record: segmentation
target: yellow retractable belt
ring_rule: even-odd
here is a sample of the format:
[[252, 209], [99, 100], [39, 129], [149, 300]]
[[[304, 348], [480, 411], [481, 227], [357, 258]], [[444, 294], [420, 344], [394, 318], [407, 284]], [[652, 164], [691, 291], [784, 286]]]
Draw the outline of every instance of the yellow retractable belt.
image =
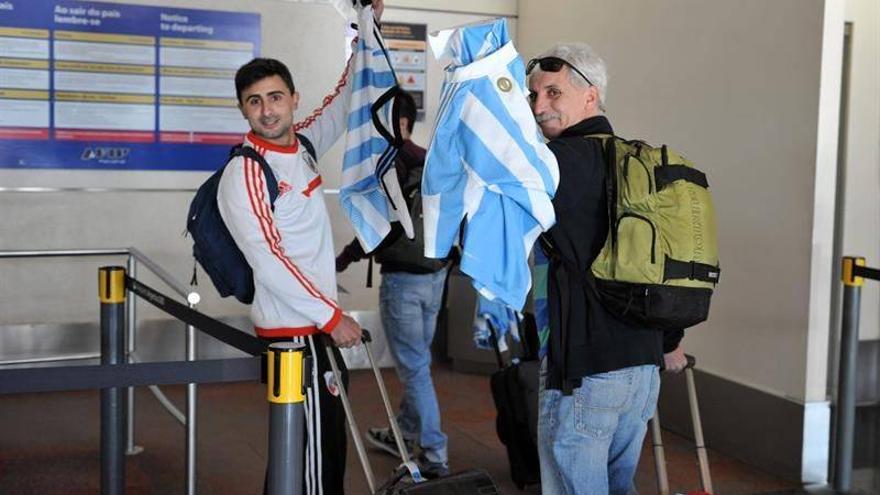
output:
[[304, 401], [303, 386], [303, 345], [290, 343], [290, 347], [277, 344], [270, 346], [268, 353], [268, 375], [267, 398], [269, 402], [279, 404], [299, 403]]
[[864, 285], [864, 280], [862, 277], [854, 276], [853, 274], [855, 266], [866, 266], [866, 260], [862, 257], [844, 257], [842, 261], [843, 262], [842, 269], [842, 282], [847, 286], [856, 287], [860, 287]]
[[100, 302], [109, 304], [118, 303], [124, 303], [126, 298], [125, 281], [125, 268], [109, 266], [99, 268], [99, 279], [98, 281], [99, 289], [98, 293]]

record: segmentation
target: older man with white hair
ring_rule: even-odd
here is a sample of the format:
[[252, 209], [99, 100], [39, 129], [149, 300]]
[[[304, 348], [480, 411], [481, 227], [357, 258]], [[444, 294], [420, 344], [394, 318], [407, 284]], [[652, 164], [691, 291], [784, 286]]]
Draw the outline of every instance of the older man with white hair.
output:
[[682, 370], [686, 362], [679, 345], [683, 331], [662, 331], [622, 321], [605, 308], [585, 275], [607, 239], [610, 226], [606, 173], [610, 169], [605, 148], [614, 132], [604, 113], [608, 77], [604, 61], [585, 43], [568, 43], [555, 46], [528, 62], [530, 100], [534, 115], [559, 163], [560, 182], [553, 204], [558, 223], [541, 237], [541, 249], [535, 249], [535, 291], [537, 324], [541, 335], [542, 373], [538, 433], [542, 488], [545, 494], [627, 494], [635, 492], [633, 481], [649, 419], [654, 415], [659, 389], [659, 369]]

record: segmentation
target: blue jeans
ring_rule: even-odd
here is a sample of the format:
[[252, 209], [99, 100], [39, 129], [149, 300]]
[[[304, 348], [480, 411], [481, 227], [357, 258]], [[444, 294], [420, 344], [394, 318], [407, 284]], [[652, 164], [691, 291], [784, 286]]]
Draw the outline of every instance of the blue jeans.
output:
[[447, 437], [441, 430], [439, 407], [431, 375], [431, 347], [436, 327], [436, 320], [439, 313], [447, 269], [430, 274], [390, 273], [383, 274], [380, 289], [380, 308], [383, 327], [392, 354], [396, 363], [397, 373], [405, 388], [398, 415], [398, 421], [405, 439], [417, 440], [427, 460], [433, 462], [448, 462]]
[[636, 493], [633, 481], [649, 419], [654, 415], [660, 384], [658, 367], [653, 365], [636, 366], [584, 377], [580, 386], [569, 396], [564, 396], [560, 390], [547, 390], [543, 388], [546, 366], [546, 358], [542, 364], [538, 434], [542, 489], [543, 494], [563, 495], [576, 494], [592, 495], [599, 494], [624, 495]]

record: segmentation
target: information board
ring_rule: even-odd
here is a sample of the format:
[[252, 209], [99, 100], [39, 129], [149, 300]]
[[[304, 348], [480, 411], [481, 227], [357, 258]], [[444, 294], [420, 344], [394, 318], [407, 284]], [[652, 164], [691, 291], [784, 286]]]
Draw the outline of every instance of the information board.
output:
[[97, 168], [139, 170], [213, 170], [223, 163], [231, 143], [240, 142], [248, 126], [235, 105], [234, 71], [259, 53], [260, 41], [260, 14], [170, 8], [68, 0], [0, 0], [0, 168]]
[[424, 103], [426, 88], [426, 68], [427, 26], [423, 24], [417, 24], [386, 22], [381, 24], [381, 31], [386, 43], [398, 80], [398, 84], [405, 90], [413, 96], [417, 106], [418, 120], [424, 120]]

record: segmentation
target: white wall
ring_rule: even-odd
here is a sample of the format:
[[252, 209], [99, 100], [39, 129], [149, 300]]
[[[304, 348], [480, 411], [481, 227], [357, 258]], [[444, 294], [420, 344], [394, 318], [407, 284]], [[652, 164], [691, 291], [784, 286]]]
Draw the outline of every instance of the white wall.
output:
[[722, 274], [709, 321], [689, 331], [684, 346], [700, 358], [702, 368], [729, 379], [796, 400], [805, 399], [811, 273], [814, 196], [823, 23], [823, 1], [811, 0], [705, 2], [698, 0], [645, 1], [627, 0], [610, 3], [598, 1], [559, 0], [542, 2], [520, 1], [519, 48], [529, 57], [558, 41], [587, 41], [605, 58], [609, 69], [608, 111], [617, 134], [668, 144], [686, 154], [708, 174], [718, 213]]
[[[880, 267], [880, 3], [875, 0], [846, 0], [846, 20], [853, 23], [850, 94], [846, 164], [847, 170], [844, 205], [845, 212], [843, 245], [845, 255], [865, 256], [868, 266]], [[868, 281], [863, 288], [860, 333], [862, 339], [880, 339], [880, 284]]]
[[403, 8], [414, 10], [433, 10], [448, 13], [465, 13], [481, 15], [504, 16], [517, 16], [517, 0], [472, 0], [468, 1], [456, 0], [447, 1], [435, 0], [389, 0], [385, 3], [388, 7]]

